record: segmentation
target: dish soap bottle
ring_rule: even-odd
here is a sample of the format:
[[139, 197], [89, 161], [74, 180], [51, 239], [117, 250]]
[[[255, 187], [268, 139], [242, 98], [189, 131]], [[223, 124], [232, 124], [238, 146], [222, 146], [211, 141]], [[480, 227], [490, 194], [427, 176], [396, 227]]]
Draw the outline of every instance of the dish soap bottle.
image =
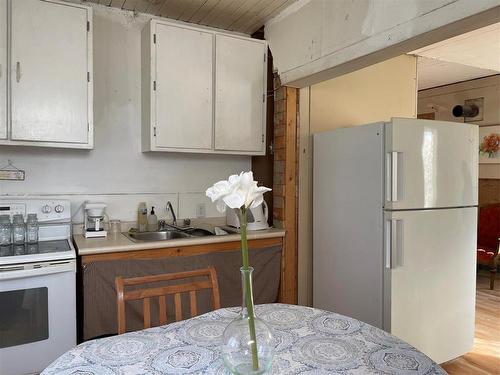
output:
[[145, 202], [140, 202], [138, 210], [138, 216], [137, 223], [139, 232], [143, 232], [147, 231], [147, 226], [148, 222], [147, 217], [147, 207]]
[[148, 217], [148, 223], [147, 227], [148, 231], [157, 231], [158, 229], [158, 220], [154, 210], [154, 206], [152, 206], [150, 214]]

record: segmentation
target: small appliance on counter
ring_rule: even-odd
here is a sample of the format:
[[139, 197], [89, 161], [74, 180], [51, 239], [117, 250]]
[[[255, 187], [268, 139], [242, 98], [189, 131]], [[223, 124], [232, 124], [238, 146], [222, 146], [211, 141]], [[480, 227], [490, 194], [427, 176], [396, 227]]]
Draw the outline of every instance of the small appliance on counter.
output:
[[[269, 228], [268, 221], [268, 206], [264, 200], [262, 204], [254, 208], [250, 208], [247, 212], [247, 230], [252, 231], [268, 229]], [[227, 225], [236, 228], [240, 228], [240, 223], [239, 218], [235, 211], [235, 210], [227, 208], [226, 213]]]
[[104, 230], [104, 226], [105, 210], [106, 206], [104, 203], [100, 203], [84, 202], [84, 236], [87, 238], [107, 237], [107, 231]]

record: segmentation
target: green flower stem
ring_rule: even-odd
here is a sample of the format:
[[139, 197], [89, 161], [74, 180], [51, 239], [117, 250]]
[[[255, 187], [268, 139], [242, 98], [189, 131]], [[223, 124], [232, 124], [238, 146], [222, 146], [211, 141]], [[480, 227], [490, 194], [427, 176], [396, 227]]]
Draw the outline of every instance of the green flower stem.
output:
[[[259, 369], [259, 365], [257, 349], [257, 345], [254, 315], [254, 310], [252, 288], [250, 284], [250, 277], [248, 272], [244, 272], [244, 282], [246, 305], [248, 313], [248, 320], [250, 337], [251, 341], [252, 359], [253, 370], [256, 371]], [[247, 209], [243, 206], [241, 209], [240, 221], [241, 237], [241, 244], [243, 267], [243, 271], [249, 271], [249, 257], [247, 237]]]

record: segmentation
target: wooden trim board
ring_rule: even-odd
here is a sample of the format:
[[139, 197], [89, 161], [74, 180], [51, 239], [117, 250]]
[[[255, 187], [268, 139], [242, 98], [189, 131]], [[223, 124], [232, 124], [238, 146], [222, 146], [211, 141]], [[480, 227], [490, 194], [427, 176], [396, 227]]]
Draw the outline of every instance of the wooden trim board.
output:
[[297, 274], [298, 270], [297, 235], [297, 132], [298, 102], [298, 90], [291, 87], [285, 87], [286, 106], [285, 119], [285, 169], [284, 204], [285, 210], [284, 225], [287, 232], [285, 238], [282, 267], [282, 273], [284, 276], [280, 293], [280, 300], [288, 301], [287, 303], [297, 304]]

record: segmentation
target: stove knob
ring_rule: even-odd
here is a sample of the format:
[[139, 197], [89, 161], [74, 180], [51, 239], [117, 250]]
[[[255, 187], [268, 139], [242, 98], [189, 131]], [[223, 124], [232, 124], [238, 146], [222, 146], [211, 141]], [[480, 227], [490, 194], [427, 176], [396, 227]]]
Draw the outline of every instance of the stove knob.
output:
[[64, 210], [64, 206], [60, 205], [56, 205], [58, 206], [55, 206], [55, 212], [58, 213], [62, 213]]
[[42, 207], [42, 213], [47, 214], [51, 212], [52, 210], [50, 206], [48, 205], [46, 205]]

